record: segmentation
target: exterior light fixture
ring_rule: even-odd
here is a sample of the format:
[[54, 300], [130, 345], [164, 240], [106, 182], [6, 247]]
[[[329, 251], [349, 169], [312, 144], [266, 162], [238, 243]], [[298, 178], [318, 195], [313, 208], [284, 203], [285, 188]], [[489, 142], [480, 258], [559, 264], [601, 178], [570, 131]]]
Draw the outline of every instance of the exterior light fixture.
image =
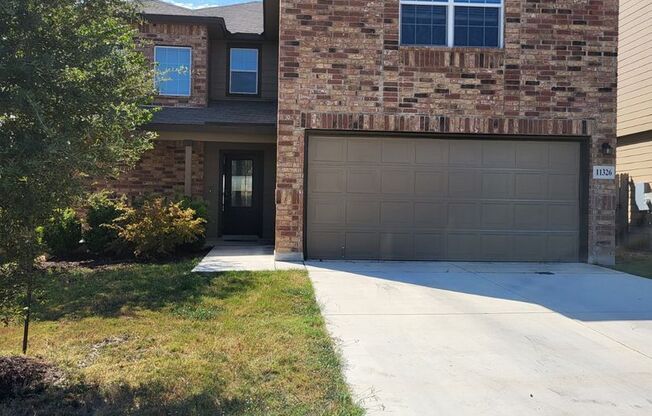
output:
[[601, 145], [601, 152], [603, 155], [608, 156], [613, 155], [614, 148], [613, 150], [613, 148], [609, 143], [605, 142]]

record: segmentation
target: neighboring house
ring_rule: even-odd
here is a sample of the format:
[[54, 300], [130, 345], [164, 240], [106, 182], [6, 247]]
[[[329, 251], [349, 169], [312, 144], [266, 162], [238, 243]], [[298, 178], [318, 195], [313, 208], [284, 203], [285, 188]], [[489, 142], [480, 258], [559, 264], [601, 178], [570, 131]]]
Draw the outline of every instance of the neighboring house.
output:
[[609, 264], [614, 262], [615, 180], [593, 178], [593, 166], [615, 165], [613, 153], [604, 150], [615, 146], [618, 0], [383, 0], [268, 0], [264, 2], [194, 11], [148, 0], [141, 34], [159, 47], [145, 49], [161, 68], [190, 67], [190, 76], [180, 73], [160, 82], [157, 103], [165, 106], [150, 126], [161, 134], [155, 148], [132, 174], [122, 178], [118, 187], [126, 192], [183, 192], [207, 198], [211, 208], [209, 237], [252, 235], [274, 241], [278, 259], [384, 259], [582, 261]]
[[617, 134], [618, 138], [617, 159], [617, 172], [629, 175], [629, 179], [635, 184], [638, 203], [633, 209], [646, 209], [646, 201], [652, 201], [652, 34], [652, 2], [642, 2], [635, 0], [620, 0], [619, 23], [620, 27], [618, 69], [618, 115]]

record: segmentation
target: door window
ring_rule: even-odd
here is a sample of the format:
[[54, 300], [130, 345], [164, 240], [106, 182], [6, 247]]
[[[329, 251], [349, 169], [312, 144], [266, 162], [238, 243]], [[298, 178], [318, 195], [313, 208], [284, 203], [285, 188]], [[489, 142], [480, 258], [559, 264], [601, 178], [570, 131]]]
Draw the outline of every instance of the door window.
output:
[[249, 159], [244, 159], [240, 160], [231, 160], [231, 200], [230, 202], [232, 207], [252, 207], [253, 183], [253, 160]]

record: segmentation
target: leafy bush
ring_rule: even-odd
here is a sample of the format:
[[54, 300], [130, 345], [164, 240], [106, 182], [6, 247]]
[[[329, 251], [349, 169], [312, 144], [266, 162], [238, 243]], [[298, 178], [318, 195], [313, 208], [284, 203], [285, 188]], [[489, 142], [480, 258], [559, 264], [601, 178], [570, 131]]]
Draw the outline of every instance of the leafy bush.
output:
[[82, 230], [81, 223], [73, 209], [69, 208], [62, 210], [57, 210], [54, 215], [46, 224], [43, 228], [43, 240], [51, 253], [59, 257], [68, 256], [75, 253], [79, 249], [80, 241], [82, 237]]
[[88, 201], [88, 207], [86, 220], [88, 228], [84, 234], [84, 239], [89, 250], [95, 254], [113, 254], [120, 255], [125, 254], [128, 250], [127, 244], [119, 237], [118, 230], [113, 223], [127, 212], [127, 208], [123, 198], [119, 199], [114, 197], [107, 191], [103, 191], [91, 195]]
[[[188, 197], [184, 197], [180, 199], [181, 208], [186, 209], [191, 208], [195, 213], [194, 218], [198, 219], [202, 219], [207, 221], [208, 217], [208, 206], [206, 202], [202, 199], [195, 199]], [[203, 248], [206, 242], [206, 237], [205, 233], [194, 242], [183, 246], [181, 249], [183, 251], [191, 251], [189, 252], [197, 251]]]
[[202, 218], [197, 218], [194, 210], [190, 208], [183, 208], [181, 202], [166, 202], [164, 198], [155, 198], [144, 202], [140, 208], [128, 208], [124, 215], [114, 221], [115, 226], [118, 231], [119, 236], [131, 244], [137, 257], [150, 258], [163, 258], [171, 255], [184, 245], [194, 243], [205, 236], [204, 225], [206, 221]]

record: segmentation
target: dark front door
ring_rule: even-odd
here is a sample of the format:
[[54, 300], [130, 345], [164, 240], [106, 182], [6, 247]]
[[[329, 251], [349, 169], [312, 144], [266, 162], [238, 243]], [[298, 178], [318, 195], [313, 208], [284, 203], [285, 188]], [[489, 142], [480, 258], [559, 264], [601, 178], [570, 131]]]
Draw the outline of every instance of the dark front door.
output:
[[237, 152], [223, 152], [222, 157], [222, 188], [223, 192], [222, 199], [222, 235], [260, 235], [262, 216], [262, 176], [263, 170], [261, 153], [255, 152]]

